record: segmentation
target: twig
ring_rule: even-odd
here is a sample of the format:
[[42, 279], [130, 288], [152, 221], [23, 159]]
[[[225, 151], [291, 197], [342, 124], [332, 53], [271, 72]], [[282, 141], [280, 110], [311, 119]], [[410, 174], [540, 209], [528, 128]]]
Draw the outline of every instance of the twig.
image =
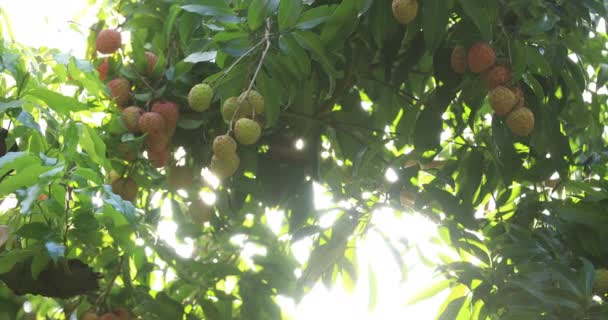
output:
[[217, 80], [212, 81], [212, 85], [213, 83], [215, 86], [216, 81], [220, 83], [216, 85], [218, 86], [219, 86], [227, 75], [231, 72], [234, 67], [261, 45], [264, 43], [264, 40], [261, 40], [234, 61], [222, 74]]
[[122, 255], [121, 257], [120, 255], [120, 260], [116, 269], [115, 273], [113, 274], [111, 279], [103, 293], [100, 295], [96, 301], [95, 305], [99, 307], [102, 302], [105, 298], [105, 297], [109, 295], [118, 276], [122, 267], [124, 260], [124, 255]]

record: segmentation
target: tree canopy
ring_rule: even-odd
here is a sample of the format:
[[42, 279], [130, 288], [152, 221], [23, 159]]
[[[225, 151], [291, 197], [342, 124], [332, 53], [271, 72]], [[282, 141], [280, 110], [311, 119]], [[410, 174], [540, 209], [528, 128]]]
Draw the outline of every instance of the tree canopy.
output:
[[[387, 206], [398, 215], [421, 214], [438, 225], [438, 243], [454, 251], [435, 266], [441, 277], [412, 300], [412, 304], [448, 289], [451, 293], [437, 313], [437, 319], [606, 319], [608, 312], [603, 295], [608, 292], [608, 233], [607, 130], [606, 2], [598, 0], [563, 1], [555, 0], [245, 0], [103, 0], [96, 25], [90, 26], [86, 59], [47, 48], [26, 48], [13, 38], [6, 15], [0, 16], [0, 112], [3, 122], [0, 164], [0, 194], [5, 211], [0, 214], [0, 319], [67, 319], [71, 315], [90, 320], [94, 313], [105, 319], [227, 319], [262, 320], [286, 318], [275, 298], [280, 295], [300, 300], [319, 280], [327, 284], [357, 280], [356, 245], [372, 227], [372, 216]], [[195, 247], [187, 258], [158, 237], [163, 220], [177, 224], [176, 238]], [[303, 265], [295, 259], [292, 244], [304, 238], [312, 241], [310, 258]], [[315, 185], [327, 190], [335, 206], [320, 209], [315, 200]], [[269, 226], [268, 212], [280, 213], [283, 221], [278, 232]], [[404, 271], [403, 249], [388, 241]], [[244, 247], [253, 245], [258, 249], [252, 257], [243, 256]], [[320, 222], [328, 214], [336, 217], [330, 227]], [[24, 312], [23, 302], [32, 302], [32, 312]]]

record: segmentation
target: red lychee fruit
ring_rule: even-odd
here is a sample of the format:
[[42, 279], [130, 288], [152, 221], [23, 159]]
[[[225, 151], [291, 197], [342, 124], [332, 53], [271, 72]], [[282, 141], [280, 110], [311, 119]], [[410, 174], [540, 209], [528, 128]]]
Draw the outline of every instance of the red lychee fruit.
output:
[[98, 72], [99, 74], [99, 78], [101, 81], [105, 81], [106, 80], [108, 71], [110, 66], [109, 61], [110, 60], [106, 57], [105, 57], [101, 64], [97, 67]]
[[171, 153], [169, 149], [163, 149], [159, 151], [153, 151], [149, 149], [148, 150], [148, 157], [152, 166], [156, 168], [161, 168], [166, 166], [169, 162], [171, 157]]
[[468, 52], [467, 58], [469, 69], [474, 73], [480, 73], [484, 71], [493, 66], [496, 60], [495, 50], [487, 43], [477, 43], [470, 48]]
[[82, 320], [98, 320], [98, 318], [97, 314], [91, 311], [86, 311], [81, 317]]
[[161, 114], [154, 112], [144, 112], [139, 119], [139, 127], [142, 133], [149, 134], [147, 135], [156, 137], [160, 135], [166, 134], [167, 130], [164, 118]]
[[138, 186], [135, 180], [129, 177], [121, 178], [115, 180], [112, 184], [112, 191], [116, 194], [120, 196], [125, 200], [135, 202], [137, 196], [138, 190]]
[[507, 85], [512, 79], [512, 75], [511, 71], [507, 66], [497, 65], [484, 72], [483, 79], [488, 89], [491, 90], [499, 86], [503, 85]]
[[113, 311], [113, 312], [117, 317], [118, 320], [129, 320], [130, 318], [130, 314], [127, 310], [123, 308], [120, 308]]
[[454, 72], [455, 72], [459, 74], [463, 74], [466, 72], [467, 64], [467, 56], [466, 49], [462, 46], [456, 46], [453, 50], [451, 54], [451, 66]]
[[99, 317], [99, 320], [119, 320], [119, 318], [113, 313], [106, 313]]
[[130, 83], [127, 79], [121, 78], [111, 80], [107, 85], [107, 86], [114, 100], [119, 107], [124, 107], [128, 102], [130, 98], [130, 91], [131, 87]]
[[121, 117], [125, 125], [130, 132], [135, 133], [139, 133], [141, 130], [139, 123], [140, 118], [144, 114], [144, 110], [142, 108], [135, 106], [131, 106], [124, 109], [121, 113]]
[[126, 142], [122, 142], [117, 145], [116, 148], [117, 153], [120, 157], [129, 162], [135, 161], [137, 158], [137, 154], [135, 151], [135, 147], [131, 144]]
[[173, 102], [166, 101], [162, 102], [157, 102], [152, 105], [151, 111], [158, 113], [164, 118], [168, 134], [171, 136], [173, 135], [176, 129], [179, 116], [179, 108], [177, 104]]
[[114, 29], [107, 29], [101, 31], [98, 35], [96, 41], [96, 50], [101, 53], [106, 54], [110, 54], [116, 52], [121, 46], [122, 41], [120, 32]]
[[147, 135], [144, 140], [146, 145], [147, 149], [154, 152], [159, 152], [166, 149], [169, 145], [169, 141], [170, 139], [168, 135], [164, 134], [160, 134], [158, 135]]
[[147, 62], [147, 66], [146, 71], [147, 75], [151, 75], [153, 72], [156, 65], [158, 61], [158, 56], [152, 52], [146, 50], [145, 55]]

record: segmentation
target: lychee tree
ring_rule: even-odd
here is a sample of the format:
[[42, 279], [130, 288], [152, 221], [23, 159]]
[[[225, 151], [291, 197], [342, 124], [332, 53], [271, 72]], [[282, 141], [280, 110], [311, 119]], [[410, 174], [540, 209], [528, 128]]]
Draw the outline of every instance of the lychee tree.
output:
[[[608, 289], [607, 217], [606, 86], [608, 79], [604, 1], [442, 0], [351, 0], [347, 1], [255, 0], [101, 1], [100, 21], [91, 27], [86, 60], [53, 50], [26, 48], [12, 41], [7, 21], [1, 21], [0, 64], [0, 108], [4, 129], [0, 133], [0, 193], [3, 211], [0, 217], [0, 319], [52, 318], [107, 319], [286, 319], [275, 299], [278, 295], [299, 299], [319, 281], [332, 286], [338, 277], [346, 284], [357, 279], [356, 250], [358, 241], [376, 230], [372, 219], [382, 208], [391, 207], [397, 215], [419, 213], [438, 224], [438, 242], [454, 254], [440, 256], [436, 281], [409, 302], [416, 302], [448, 289], [451, 293], [437, 312], [439, 319], [606, 319], [608, 312], [604, 299]], [[193, 245], [192, 255], [180, 255], [163, 237], [162, 225], [168, 221], [176, 224], [175, 239]], [[424, 252], [385, 237], [405, 275], [409, 264], [401, 257], [410, 249], [424, 261], [431, 261]], [[291, 245], [305, 238], [312, 242], [310, 257], [303, 263], [295, 259]], [[319, 209], [313, 188], [316, 184], [331, 194], [335, 207]], [[269, 228], [267, 212], [284, 213], [280, 231]], [[327, 214], [336, 218], [331, 226], [319, 223]], [[243, 255], [246, 245], [260, 250], [253, 256]], [[21, 308], [29, 300], [31, 313]]]

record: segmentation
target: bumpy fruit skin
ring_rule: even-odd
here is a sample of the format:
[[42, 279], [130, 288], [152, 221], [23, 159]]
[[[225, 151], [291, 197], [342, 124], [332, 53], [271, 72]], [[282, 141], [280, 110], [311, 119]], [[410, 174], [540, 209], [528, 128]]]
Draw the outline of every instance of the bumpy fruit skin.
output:
[[120, 308], [113, 311], [113, 312], [117, 317], [118, 320], [128, 320], [130, 319], [130, 315], [128, 311], [126, 309]]
[[213, 90], [208, 84], [203, 83], [193, 86], [191, 89], [188, 96], [188, 102], [191, 109], [195, 111], [200, 112], [207, 110], [210, 106], [213, 96]]
[[122, 41], [120, 32], [116, 30], [112, 29], [101, 30], [96, 39], [96, 50], [101, 53], [106, 54], [110, 54], [116, 52], [121, 46]]
[[125, 200], [135, 202], [137, 196], [138, 190], [138, 186], [136, 182], [131, 177], [122, 178], [118, 179], [111, 184], [113, 192], [118, 195]]
[[603, 295], [607, 293], [608, 293], [608, 269], [597, 269], [595, 273], [595, 275], [593, 287], [593, 292], [598, 295]]
[[129, 80], [122, 78], [112, 79], [107, 85], [107, 86], [114, 100], [119, 107], [124, 107], [128, 102], [130, 98], [130, 90], [131, 86]]
[[407, 24], [411, 22], [416, 18], [418, 10], [418, 0], [392, 0], [392, 11], [395, 18], [399, 23], [403, 24]]
[[515, 94], [509, 88], [502, 86], [498, 86], [490, 92], [490, 103], [496, 115], [502, 116], [507, 115], [515, 106], [517, 102], [517, 98]]
[[533, 131], [535, 122], [534, 115], [530, 109], [523, 107], [514, 110], [509, 114], [506, 121], [508, 126], [511, 130], [514, 135], [522, 137], [527, 136]]
[[140, 118], [144, 113], [143, 109], [136, 106], [131, 106], [124, 109], [121, 113], [121, 117], [128, 131], [133, 133], [137, 133], [141, 131], [139, 123]]
[[144, 142], [147, 148], [147, 150], [154, 152], [159, 152], [168, 148], [170, 140], [169, 136], [166, 134], [161, 134], [157, 135], [147, 135], [144, 140]]
[[466, 72], [467, 64], [467, 54], [466, 49], [462, 46], [456, 46], [453, 50], [451, 54], [451, 66], [454, 72], [459, 74], [463, 74]]
[[228, 135], [220, 135], [215, 138], [212, 146], [213, 150], [213, 153], [219, 157], [224, 157], [228, 155], [236, 152], [237, 148], [237, 143], [233, 138]]
[[91, 311], [87, 311], [81, 316], [81, 320], [98, 320], [98, 315]]
[[505, 85], [512, 80], [512, 74], [511, 70], [507, 67], [500, 65], [491, 68], [483, 74], [483, 79], [488, 89], [491, 90], [501, 85]]
[[254, 90], [250, 90], [248, 95], [245, 91], [240, 95], [238, 99], [244, 104], [240, 107], [245, 109], [243, 110], [250, 110], [253, 111], [254, 109], [256, 114], [260, 114], [264, 112], [265, 108], [265, 102], [263, 96], [258, 92]]
[[152, 166], [156, 168], [161, 168], [167, 166], [169, 162], [171, 157], [171, 153], [169, 149], [166, 149], [158, 151], [153, 151], [149, 149], [148, 150], [148, 157]]
[[161, 135], [167, 135], [167, 129], [164, 118], [161, 114], [154, 112], [144, 112], [139, 119], [139, 127], [142, 133], [148, 134], [150, 136], [157, 137]]
[[189, 208], [189, 212], [191, 220], [198, 225], [202, 225], [211, 220], [213, 213], [213, 208], [204, 203], [203, 201], [197, 198], [190, 204]]
[[226, 123], [230, 123], [233, 117], [238, 108], [238, 116], [234, 118], [237, 120], [242, 117], [243, 113], [243, 110], [237, 106], [239, 106], [238, 99], [237, 97], [231, 97], [227, 99], [226, 99], [222, 105], [221, 109], [221, 113], [223, 118]]
[[253, 120], [245, 118], [240, 119], [236, 122], [234, 131], [236, 140], [241, 144], [246, 145], [250, 145], [254, 144], [258, 141], [261, 136], [261, 128], [259, 124]]
[[227, 178], [235, 174], [239, 167], [240, 163], [240, 159], [236, 153], [233, 153], [221, 158], [216, 155], [212, 157], [209, 167], [210, 171], [220, 179]]
[[468, 52], [467, 58], [469, 69], [474, 73], [481, 73], [486, 70], [493, 66], [496, 60], [495, 50], [487, 43], [477, 43], [470, 48]]
[[176, 129], [180, 113], [179, 112], [179, 108], [177, 104], [173, 102], [167, 101], [160, 101], [153, 104], [151, 110], [153, 112], [159, 113], [164, 119], [167, 130], [169, 136], [173, 135]]
[[517, 86], [511, 88], [512, 92], [515, 94], [516, 100], [515, 108], [523, 107], [525, 104], [525, 100], [524, 93], [521, 87]]
[[158, 61], [158, 56], [152, 52], [146, 50], [145, 55], [147, 63], [146, 72], [147, 75], [151, 75], [153, 72], [156, 65]]
[[119, 318], [113, 313], [106, 313], [99, 317], [99, 320], [119, 320]]
[[102, 62], [97, 68], [99, 74], [99, 78], [101, 81], [105, 81], [107, 77], [107, 74], [109, 70], [110, 64], [109, 65], [109, 60], [106, 56]]

